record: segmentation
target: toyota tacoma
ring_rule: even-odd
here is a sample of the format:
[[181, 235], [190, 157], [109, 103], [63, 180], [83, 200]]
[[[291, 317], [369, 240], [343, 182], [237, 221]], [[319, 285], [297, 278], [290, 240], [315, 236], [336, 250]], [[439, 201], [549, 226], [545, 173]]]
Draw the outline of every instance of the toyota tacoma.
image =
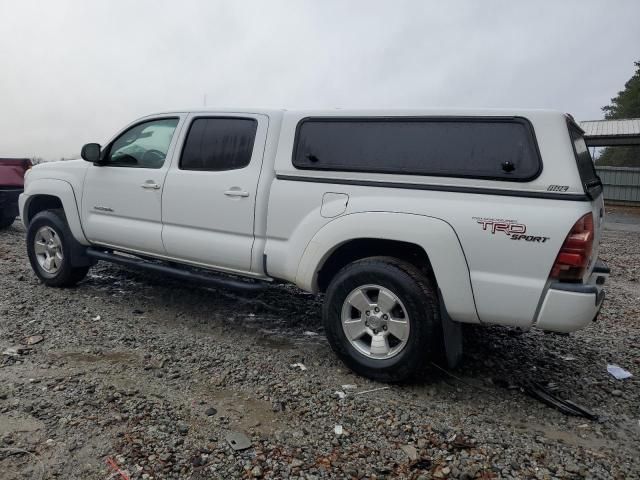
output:
[[353, 371], [377, 380], [398, 382], [411, 376], [428, 361], [448, 358], [451, 363], [461, 356], [461, 324], [500, 325], [565, 333], [583, 328], [596, 318], [603, 300], [608, 267], [597, 259], [604, 215], [602, 188], [580, 128], [568, 114], [539, 110], [204, 110], [169, 111], [135, 120], [103, 145], [88, 143], [82, 149], [82, 160], [41, 164], [28, 172], [19, 210], [27, 231], [27, 251], [35, 274], [48, 286], [65, 287], [79, 282], [98, 259], [247, 290], [257, 289], [270, 282], [291, 282], [306, 291], [324, 295], [323, 324], [332, 349]]

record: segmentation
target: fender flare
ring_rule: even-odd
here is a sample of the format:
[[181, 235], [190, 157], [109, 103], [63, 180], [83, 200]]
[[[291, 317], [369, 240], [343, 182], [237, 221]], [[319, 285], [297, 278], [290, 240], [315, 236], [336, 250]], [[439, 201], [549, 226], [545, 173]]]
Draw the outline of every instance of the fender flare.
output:
[[78, 200], [71, 184], [63, 180], [46, 178], [48, 179], [38, 179], [28, 182], [27, 187], [22, 195], [20, 209], [23, 221], [26, 227], [30, 220], [27, 216], [26, 213], [32, 200], [39, 195], [44, 195], [57, 197], [61, 201], [69, 227], [75, 239], [82, 245], [89, 246], [90, 242], [87, 240], [82, 228], [78, 206]]
[[461, 244], [455, 231], [450, 224], [439, 218], [415, 214], [388, 212], [365, 212], [344, 215], [333, 220], [320, 229], [309, 242], [299, 262], [296, 277], [296, 284], [306, 291], [318, 292], [317, 278], [319, 270], [336, 248], [348, 241], [364, 238], [373, 238], [414, 243], [424, 249], [430, 260], [438, 286], [442, 294], [442, 299], [450, 318], [456, 321], [468, 323], [480, 323], [475, 304], [468, 265]]

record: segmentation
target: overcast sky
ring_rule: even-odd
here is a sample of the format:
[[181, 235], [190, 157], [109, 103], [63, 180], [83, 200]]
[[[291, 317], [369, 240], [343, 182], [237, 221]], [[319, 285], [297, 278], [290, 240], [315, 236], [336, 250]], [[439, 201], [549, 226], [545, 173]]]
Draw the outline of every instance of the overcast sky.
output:
[[118, 129], [141, 115], [168, 109], [202, 106], [205, 93], [208, 106], [319, 107], [522, 107], [551, 108], [572, 113], [579, 119], [602, 118], [601, 110], [633, 74], [635, 60], [640, 60], [640, 1], [485, 1], [353, 1], [301, 0], [279, 1], [170, 1], [154, 0], [54, 1], [0, 0], [0, 155], [39, 156], [50, 159], [77, 154], [84, 143], [91, 141], [105, 142]]

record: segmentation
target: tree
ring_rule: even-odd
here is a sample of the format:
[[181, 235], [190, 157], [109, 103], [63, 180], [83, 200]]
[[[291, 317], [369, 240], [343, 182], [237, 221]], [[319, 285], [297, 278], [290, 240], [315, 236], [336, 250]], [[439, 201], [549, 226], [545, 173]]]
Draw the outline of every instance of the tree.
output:
[[[635, 61], [636, 71], [632, 77], [626, 82], [624, 90], [618, 92], [617, 96], [611, 99], [611, 104], [601, 108], [605, 113], [605, 119], [617, 120], [617, 119], [640, 118], [640, 61]], [[620, 166], [633, 167], [640, 167], [640, 146], [633, 146], [631, 147], [607, 147], [602, 154], [597, 160], [598, 165]]]
[[633, 62], [637, 68], [635, 73], [630, 80], [626, 82], [624, 90], [619, 92], [617, 96], [611, 99], [611, 104], [601, 108], [605, 113], [605, 119], [617, 119], [640, 118], [640, 61]]

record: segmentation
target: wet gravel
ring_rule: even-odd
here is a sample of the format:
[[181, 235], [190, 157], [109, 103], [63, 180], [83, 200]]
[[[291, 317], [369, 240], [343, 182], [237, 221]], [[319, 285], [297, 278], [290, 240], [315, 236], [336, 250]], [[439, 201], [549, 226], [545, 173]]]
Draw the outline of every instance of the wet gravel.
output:
[[[524, 478], [640, 478], [640, 233], [606, 231], [601, 256], [612, 268], [607, 301], [598, 322], [575, 334], [563, 336], [493, 327], [467, 329], [464, 363], [450, 374], [429, 366], [414, 384], [387, 386], [350, 374], [330, 351], [321, 329], [319, 300], [290, 286], [275, 286], [256, 296], [244, 296], [175, 281], [102, 263], [75, 289], [56, 290], [40, 285], [31, 271], [25, 254], [23, 226], [17, 224], [0, 234], [0, 351], [13, 346], [15, 355], [0, 355], [0, 478], [106, 479], [119, 469], [131, 479], [204, 478], [366, 478], [457, 479]], [[526, 381], [549, 382], [558, 396], [572, 400], [600, 416], [597, 421], [567, 416], [526, 395], [519, 386]], [[607, 363], [615, 363], [635, 374], [630, 380], [616, 380], [606, 372]], [[229, 434], [246, 435], [250, 448], [235, 451], [226, 439]]]

